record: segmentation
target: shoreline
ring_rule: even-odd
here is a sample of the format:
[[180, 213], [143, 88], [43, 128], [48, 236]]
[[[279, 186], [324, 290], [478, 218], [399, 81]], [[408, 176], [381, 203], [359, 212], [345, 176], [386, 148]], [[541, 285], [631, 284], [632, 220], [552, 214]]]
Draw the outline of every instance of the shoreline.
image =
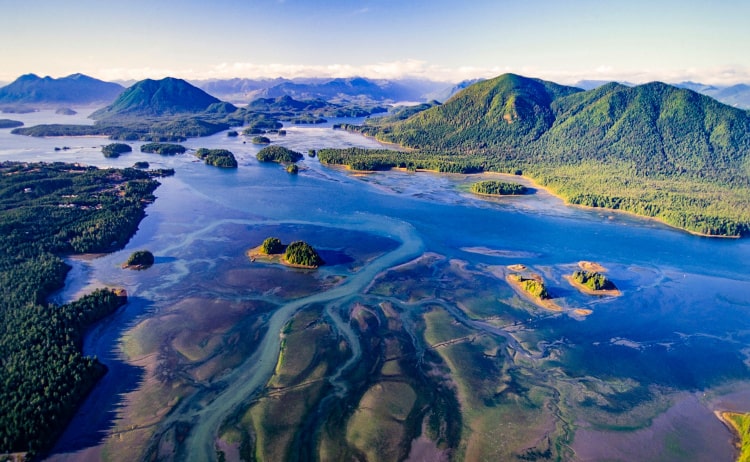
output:
[[730, 417], [734, 415], [742, 415], [742, 413], [735, 412], [729, 411], [725, 411], [713, 410], [714, 414], [717, 418], [723, 425], [729, 429], [733, 437], [732, 443], [736, 450], [741, 452], [743, 439], [744, 437], [741, 430], [737, 425]]
[[[530, 183], [532, 187], [542, 190], [561, 200], [564, 205], [588, 210], [599, 211], [605, 211], [623, 214], [640, 219], [650, 220], [673, 229], [681, 231], [699, 237], [731, 239], [740, 239], [744, 236], [737, 236], [710, 234], [694, 231], [668, 223], [664, 219], [657, 217], [638, 214], [627, 210], [598, 207], [570, 203], [565, 197], [548, 187], [540, 184], [533, 178], [524, 174], [520, 175], [498, 172], [486, 171], [479, 174], [489, 174], [512, 178], [522, 178]], [[374, 139], [380, 143], [394, 146], [403, 152], [413, 152], [418, 150], [414, 148], [409, 148], [393, 143], [385, 142], [372, 135], [366, 135], [359, 132], [347, 131], [358, 134], [366, 138]], [[371, 170], [353, 170], [347, 166], [350, 171], [362, 173], [372, 173], [377, 171]], [[442, 174], [440, 171], [418, 169], [414, 172], [428, 172]], [[490, 197], [508, 197], [514, 195], [486, 195]], [[483, 194], [471, 192], [475, 194], [482, 196]], [[534, 195], [533, 193], [521, 195]], [[330, 164], [323, 164], [327, 166]]]

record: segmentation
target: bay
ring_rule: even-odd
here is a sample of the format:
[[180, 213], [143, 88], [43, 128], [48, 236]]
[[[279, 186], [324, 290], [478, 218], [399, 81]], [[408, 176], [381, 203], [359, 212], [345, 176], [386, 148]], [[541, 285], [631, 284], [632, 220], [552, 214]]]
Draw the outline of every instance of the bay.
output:
[[[77, 162], [122, 168], [146, 160], [155, 168], [175, 168], [176, 176], [164, 179], [136, 235], [122, 251], [78, 263], [86, 267], [73, 274], [88, 281], [72, 285], [79, 294], [82, 285], [126, 287], [130, 301], [125, 308], [93, 328], [83, 348], [110, 368], [55, 448], [52, 459], [159, 457], [194, 460], [239, 456], [244, 433], [259, 436], [260, 409], [269, 412], [267, 383], [274, 378], [287, 322], [314, 311], [342, 346], [341, 355], [331, 354], [323, 380], [330, 388], [306, 395], [314, 402], [298, 423], [313, 436], [294, 436], [288, 445], [301, 460], [326, 449], [325, 421], [341, 430], [334, 439], [368, 455], [372, 442], [355, 432], [367, 411], [361, 403], [377, 389], [405, 383], [421, 398], [418, 382], [428, 376], [423, 364], [432, 364], [446, 374], [462, 411], [458, 442], [449, 454], [459, 459], [543, 453], [551, 447], [565, 459], [592, 460], [609, 453], [616, 460], [679, 460], [687, 451], [698, 460], [733, 460], [732, 434], [711, 414], [714, 410], [750, 412], [750, 402], [726, 396], [746, 396], [750, 386], [750, 245], [748, 241], [697, 237], [652, 221], [608, 211], [573, 208], [542, 190], [528, 197], [487, 200], [466, 192], [470, 183], [496, 175], [444, 175], [395, 171], [362, 175], [326, 167], [306, 154], [298, 176], [254, 159], [260, 147], [222, 133], [185, 142], [186, 148], [229, 148], [239, 160], [238, 170], [209, 168], [189, 154], [167, 157], [138, 151], [108, 160], [99, 152], [106, 138], [25, 138], [0, 129], [0, 160]], [[330, 263], [313, 273], [251, 262], [243, 253], [270, 235], [313, 243]], [[285, 136], [272, 136], [273, 142], [306, 153], [310, 149], [351, 146], [378, 147], [378, 142], [332, 129], [331, 125], [290, 127]], [[512, 264], [522, 264], [543, 276], [563, 312], [546, 311], [515, 293], [503, 278]], [[371, 379], [356, 378], [356, 363], [370, 362], [373, 351], [360, 342], [373, 334], [384, 346], [397, 342], [417, 360], [403, 362], [396, 381], [381, 369]], [[619, 297], [592, 297], [579, 293], [563, 279], [583, 260], [601, 263], [623, 294]], [[430, 415], [414, 408], [390, 436], [409, 454], [408, 438], [417, 437]], [[384, 321], [396, 313], [401, 325], [384, 334], [365, 333], [355, 322], [367, 309]], [[157, 261], [149, 271], [131, 272], [119, 267], [131, 251], [149, 248]], [[68, 120], [45, 111], [28, 115], [34, 122]], [[268, 457], [283, 444], [272, 441], [255, 452]], [[525, 425], [487, 431], [510, 417]], [[334, 400], [348, 404], [353, 410], [337, 413]], [[465, 364], [454, 360], [461, 351], [473, 358]], [[469, 391], [487, 399], [473, 403]], [[577, 315], [575, 309], [591, 310], [588, 316]], [[468, 376], [472, 367], [483, 381]]]

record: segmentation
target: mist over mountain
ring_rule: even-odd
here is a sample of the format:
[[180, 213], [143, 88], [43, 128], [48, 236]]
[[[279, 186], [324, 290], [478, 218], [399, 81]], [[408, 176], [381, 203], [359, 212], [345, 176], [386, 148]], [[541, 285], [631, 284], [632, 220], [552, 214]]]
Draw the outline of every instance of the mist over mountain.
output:
[[332, 102], [353, 102], [363, 104], [380, 104], [406, 101], [421, 102], [431, 99], [430, 94], [450, 88], [452, 83], [415, 79], [376, 80], [358, 77], [336, 78], [266, 79], [257, 80], [251, 79], [239, 79], [195, 81], [195, 85], [212, 94], [225, 100], [237, 103], [247, 103], [258, 98], [274, 98], [289, 96], [297, 100], [310, 100], [321, 99]]

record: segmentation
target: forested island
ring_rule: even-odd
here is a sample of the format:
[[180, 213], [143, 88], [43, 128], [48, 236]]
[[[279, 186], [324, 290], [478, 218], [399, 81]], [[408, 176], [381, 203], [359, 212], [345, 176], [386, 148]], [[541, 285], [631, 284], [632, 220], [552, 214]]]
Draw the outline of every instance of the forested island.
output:
[[10, 119], [0, 119], [0, 129], [10, 128], [14, 128], [23, 126], [24, 124], [23, 122]]
[[294, 163], [302, 159], [303, 155], [296, 151], [291, 150], [282, 146], [266, 146], [257, 153], [256, 157], [259, 161], [264, 162], [290, 163]]
[[112, 143], [103, 147], [102, 150], [104, 157], [109, 158], [115, 158], [119, 156], [124, 153], [132, 152], [132, 148], [130, 145], [122, 143]]
[[614, 283], [610, 280], [602, 273], [583, 270], [577, 270], [572, 275], [564, 277], [574, 286], [585, 293], [595, 295], [621, 295], [621, 292], [617, 288]]
[[125, 294], [119, 291], [101, 290], [64, 306], [57, 306], [47, 301], [50, 294], [63, 286], [69, 267], [60, 259], [61, 255], [112, 251], [123, 247], [135, 232], [148, 204], [154, 200], [153, 192], [158, 185], [153, 173], [134, 169], [116, 170], [66, 164], [0, 162], [0, 229], [4, 238], [0, 241], [0, 351], [4, 352], [0, 366], [0, 453], [27, 452], [33, 455], [46, 451], [65, 427], [82, 400], [106, 369], [95, 359], [81, 354], [82, 337], [88, 326], [115, 310], [125, 302]]
[[499, 196], [506, 195], [523, 195], [528, 193], [528, 188], [520, 184], [493, 180], [486, 181], [483, 181], [472, 184], [471, 188], [471, 192], [482, 195], [495, 195]]
[[238, 164], [232, 152], [225, 149], [213, 149], [201, 148], [197, 150], [195, 155], [200, 159], [204, 160], [205, 164], [223, 168], [237, 168]]
[[140, 148], [141, 152], [148, 153], [154, 153], [162, 155], [171, 155], [182, 154], [186, 152], [186, 148], [182, 145], [170, 143], [161, 143], [153, 142], [144, 144]]
[[127, 260], [122, 266], [128, 269], [141, 270], [146, 269], [150, 267], [154, 264], [154, 255], [150, 251], [146, 250], [140, 250], [132, 253]]
[[247, 251], [246, 254], [253, 262], [257, 260], [267, 262], [280, 263], [287, 266], [309, 269], [315, 269], [324, 264], [323, 260], [314, 248], [309, 244], [303, 241], [295, 241], [285, 246], [278, 237], [270, 237], [265, 239], [261, 245]]

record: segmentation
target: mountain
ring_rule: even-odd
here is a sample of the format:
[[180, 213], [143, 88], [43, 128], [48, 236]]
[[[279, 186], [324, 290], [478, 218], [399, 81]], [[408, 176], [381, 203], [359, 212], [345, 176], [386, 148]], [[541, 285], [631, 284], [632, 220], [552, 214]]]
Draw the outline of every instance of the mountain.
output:
[[433, 92], [445, 90], [447, 83], [420, 79], [376, 80], [359, 77], [350, 78], [334, 78], [267, 79], [263, 80], [239, 79], [200, 81], [195, 82], [196, 86], [225, 99], [237, 102], [247, 102], [261, 98], [276, 98], [288, 96], [298, 100], [311, 100], [320, 99], [330, 102], [355, 102], [359, 104], [377, 104], [410, 101], [418, 102], [433, 99], [426, 96]]
[[624, 210], [661, 219], [677, 227], [711, 235], [750, 235], [750, 112], [730, 107], [700, 93], [657, 82], [631, 87], [611, 82], [590, 91], [510, 74], [469, 86], [441, 105], [424, 110], [403, 121], [373, 120], [356, 130], [412, 149], [412, 163], [423, 162], [450, 171], [481, 171], [522, 172], [575, 204]]
[[180, 115], [202, 113], [221, 101], [183, 80], [169, 77], [157, 81], [149, 79], [143, 80], [138, 82], [123, 92], [112, 104], [93, 113], [91, 117], [98, 120], [115, 117], [128, 117]]
[[0, 104], [23, 104], [46, 105], [68, 104], [72, 105], [100, 103], [107, 103], [112, 101], [125, 89], [116, 83], [106, 82], [81, 74], [75, 74], [57, 79], [49, 77], [41, 78], [34, 74], [27, 74], [20, 77], [10, 84], [0, 89]]
[[523, 147], [536, 140], [551, 127], [556, 118], [551, 104], [555, 99], [582, 91], [578, 89], [536, 79], [531, 79], [512, 74], [507, 74], [497, 78], [477, 83], [460, 92], [443, 104], [419, 113], [403, 122], [394, 124], [384, 137], [390, 141], [416, 148], [452, 149], [456, 148], [476, 150], [490, 146]]

